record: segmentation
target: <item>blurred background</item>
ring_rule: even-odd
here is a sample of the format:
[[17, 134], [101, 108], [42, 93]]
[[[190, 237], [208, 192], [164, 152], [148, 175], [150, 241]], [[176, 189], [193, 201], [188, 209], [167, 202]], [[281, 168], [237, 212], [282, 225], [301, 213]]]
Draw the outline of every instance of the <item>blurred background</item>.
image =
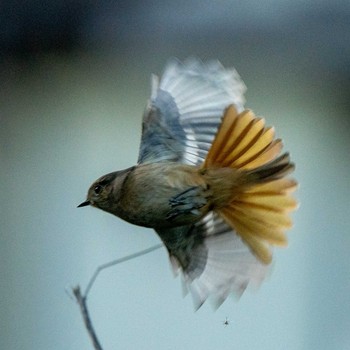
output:
[[[152, 230], [132, 226], [110, 215], [91, 208], [75, 209], [85, 198], [88, 187], [100, 175], [135, 164], [138, 152], [142, 113], [150, 93], [150, 73], [161, 74], [168, 58], [196, 56], [203, 60], [218, 59], [226, 66], [235, 66], [247, 86], [247, 106], [266, 118], [268, 125], [274, 125], [297, 166], [296, 177], [301, 184], [297, 195], [301, 203], [300, 209], [294, 214], [295, 226], [289, 233], [289, 248], [276, 250], [272, 274], [258, 291], [247, 291], [239, 301], [229, 299], [215, 312], [208, 302], [195, 314], [190, 296], [182, 297], [180, 280], [173, 277], [166, 252], [162, 249], [102, 272], [91, 290], [88, 301], [93, 322], [104, 349], [268, 349], [303, 350], [350, 349], [350, 208], [349, 204], [350, 142], [350, 1], [257, 1], [202, 0], [154, 1], [8, 1], [0, 2], [0, 134], [1, 154], [0, 313], [0, 348], [13, 350], [48, 349], [92, 349], [77, 305], [69, 296], [71, 288], [79, 284], [84, 288], [98, 265], [151, 246], [160, 242]], [[227, 316], [230, 325], [223, 325]]]

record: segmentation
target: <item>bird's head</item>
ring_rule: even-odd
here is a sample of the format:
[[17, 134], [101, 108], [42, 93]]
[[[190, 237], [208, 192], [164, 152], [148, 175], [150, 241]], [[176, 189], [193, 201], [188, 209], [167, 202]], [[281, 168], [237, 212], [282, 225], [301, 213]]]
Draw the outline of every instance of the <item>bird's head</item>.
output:
[[113, 172], [103, 176], [96, 180], [89, 188], [86, 201], [82, 202], [78, 207], [78, 208], [90, 205], [111, 213], [118, 216], [116, 213], [116, 208], [118, 205], [122, 191], [121, 190], [126, 179], [128, 174], [135, 168], [133, 167], [120, 171]]
[[110, 211], [110, 207], [114, 200], [113, 192], [114, 186], [114, 181], [118, 175], [118, 172], [114, 172], [103, 176], [96, 180], [89, 188], [86, 201], [82, 202], [77, 208], [83, 207], [89, 205], [99, 208], [106, 211]]

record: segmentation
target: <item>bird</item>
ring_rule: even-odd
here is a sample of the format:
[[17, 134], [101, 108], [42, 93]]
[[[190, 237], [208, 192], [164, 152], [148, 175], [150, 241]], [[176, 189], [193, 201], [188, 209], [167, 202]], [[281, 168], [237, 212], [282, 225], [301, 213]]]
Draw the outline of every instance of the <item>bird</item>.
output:
[[77, 207], [91, 206], [104, 210], [132, 224], [154, 229], [166, 247], [174, 274], [180, 276], [186, 292], [190, 292], [196, 311], [209, 298], [217, 308], [232, 294], [239, 297], [250, 286], [259, 286], [270, 270], [273, 246], [287, 246], [286, 230], [292, 228], [290, 213], [296, 209], [298, 204], [294, 196], [298, 181], [289, 176], [295, 168], [288, 152], [282, 152], [282, 140], [275, 137], [275, 128], [265, 126], [265, 119], [255, 115], [253, 111], [244, 107], [246, 87], [235, 68], [224, 68], [218, 60], [204, 62], [196, 58], [190, 58], [182, 62], [176, 59], [169, 60], [161, 77], [151, 75], [151, 96], [143, 113], [141, 141], [138, 160], [135, 166], [107, 174], [96, 180], [89, 188], [86, 200]]

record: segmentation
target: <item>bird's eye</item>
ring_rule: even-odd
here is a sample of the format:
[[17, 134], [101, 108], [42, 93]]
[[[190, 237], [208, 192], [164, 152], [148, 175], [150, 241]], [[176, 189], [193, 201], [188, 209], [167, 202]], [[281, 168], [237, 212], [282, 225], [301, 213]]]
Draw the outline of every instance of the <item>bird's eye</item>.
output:
[[97, 185], [94, 187], [94, 191], [96, 195], [99, 195], [101, 192], [103, 188], [101, 185]]

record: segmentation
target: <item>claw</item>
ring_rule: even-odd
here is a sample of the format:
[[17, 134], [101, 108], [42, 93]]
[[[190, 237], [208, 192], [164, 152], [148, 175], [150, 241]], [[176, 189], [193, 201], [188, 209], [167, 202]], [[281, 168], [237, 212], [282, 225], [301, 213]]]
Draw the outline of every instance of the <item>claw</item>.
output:
[[169, 203], [172, 208], [169, 212], [166, 218], [169, 222], [180, 216], [190, 215], [193, 216], [201, 216], [200, 208], [201, 208], [207, 204], [207, 199], [205, 194], [205, 190], [199, 186], [195, 186], [189, 188], [183, 192], [173, 197], [169, 201]]

